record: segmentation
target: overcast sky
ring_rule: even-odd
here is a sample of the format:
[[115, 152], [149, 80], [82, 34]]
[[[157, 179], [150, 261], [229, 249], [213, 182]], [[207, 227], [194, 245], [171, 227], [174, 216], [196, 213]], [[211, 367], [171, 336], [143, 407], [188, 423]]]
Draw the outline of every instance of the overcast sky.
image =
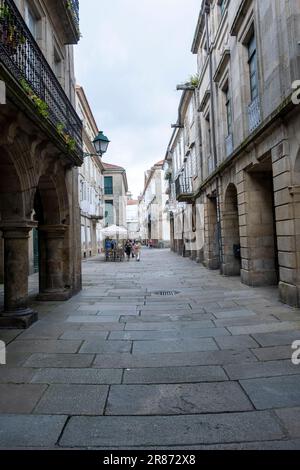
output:
[[117, 164], [126, 168], [130, 189], [136, 198], [143, 188], [144, 172], [157, 162], [163, 159], [172, 131], [169, 125], [177, 121], [177, 112], [180, 95], [176, 90], [176, 85], [185, 81], [196, 72], [196, 58], [190, 51], [201, 3], [200, 0], [85, 0], [80, 2], [81, 27], [82, 37], [79, 45], [75, 47], [76, 69], [77, 82], [84, 87], [98, 126], [112, 140], [109, 149], [104, 158], [106, 162]]

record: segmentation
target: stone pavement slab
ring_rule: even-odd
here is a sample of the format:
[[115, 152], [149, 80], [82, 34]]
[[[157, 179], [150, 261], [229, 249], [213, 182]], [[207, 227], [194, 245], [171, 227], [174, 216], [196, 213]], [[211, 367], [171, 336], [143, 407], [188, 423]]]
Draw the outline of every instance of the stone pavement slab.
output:
[[54, 353], [76, 353], [79, 349], [83, 341], [45, 340], [23, 340], [19, 339], [21, 340], [16, 340], [7, 347], [7, 351], [20, 352], [29, 352], [33, 353], [37, 352]]
[[94, 359], [95, 355], [89, 354], [80, 355], [76, 354], [32, 354], [26, 361], [24, 365], [26, 367], [34, 367], [38, 368], [47, 367], [61, 367], [65, 368], [70, 367], [78, 368], [81, 367], [85, 368], [90, 366]]
[[[141, 330], [133, 331], [128, 330], [120, 332], [111, 332], [108, 339], [111, 340], [133, 340], [137, 341], [144, 340], [168, 340], [190, 338], [192, 339], [197, 338], [207, 338], [223, 336], [230, 336], [229, 332], [224, 328], [214, 328], [204, 329], [197, 328], [192, 330], [166, 331], [139, 331]], [[252, 347], [258, 346], [256, 342], [252, 340]]]
[[53, 384], [55, 385], [50, 385], [46, 392], [34, 410], [35, 414], [45, 414], [84, 415], [100, 415], [103, 413], [108, 391], [108, 387], [103, 385], [75, 385], [71, 384], [63, 385]]
[[119, 368], [160, 367], [181, 366], [204, 365], [219, 365], [243, 362], [254, 362], [258, 360], [250, 350], [239, 350], [233, 351], [227, 350], [225, 351], [213, 351], [185, 353], [142, 354], [115, 354], [97, 355], [93, 363], [94, 367], [113, 368]]
[[120, 384], [122, 380], [123, 370], [121, 369], [93, 369], [89, 368], [85, 369], [83, 368], [79, 369], [71, 368], [47, 368], [45, 369], [39, 369], [37, 372], [36, 369], [30, 369], [34, 371], [31, 377], [31, 383], [60, 384]]
[[276, 346], [287, 345], [291, 346], [294, 341], [300, 340], [300, 331], [296, 330], [297, 331], [290, 330], [292, 331], [284, 331], [277, 333], [273, 333], [265, 334], [267, 333], [258, 334], [254, 334], [253, 337], [257, 342], [257, 343], [263, 347]]
[[205, 382], [224, 381], [228, 380], [227, 376], [224, 371], [220, 366], [194, 366], [189, 367], [166, 367], [150, 368], [130, 369], [126, 369], [124, 373], [123, 383], [128, 384], [147, 384], [188, 383]]
[[175, 340], [147, 341], [133, 341], [133, 354], [163, 353], [178, 352], [208, 351], [219, 350], [216, 344], [212, 338], [206, 338], [192, 339], [188, 338], [186, 339]]
[[107, 341], [99, 339], [95, 339], [91, 338], [92, 339], [85, 340], [82, 345], [80, 349], [79, 353], [101, 353], [105, 354], [110, 353], [123, 353], [130, 352], [132, 348], [132, 341]]
[[17, 414], [31, 413], [39, 400], [47, 388], [47, 385], [31, 384], [0, 384], [0, 413]]
[[5, 449], [15, 449], [16, 447], [31, 448], [39, 447], [44, 448], [50, 448], [55, 446], [60, 436], [67, 419], [67, 416], [39, 416], [18, 414], [16, 415], [0, 415], [0, 448]]
[[292, 355], [292, 350], [290, 346], [278, 346], [274, 347], [260, 348], [253, 349], [251, 350], [254, 355], [261, 361], [271, 361], [276, 360], [291, 359]]
[[281, 421], [291, 437], [300, 438], [300, 407], [295, 407], [297, 408], [289, 408], [277, 410], [275, 412]]
[[35, 370], [35, 369], [15, 367], [4, 366], [0, 366], [0, 383], [10, 383], [19, 384], [26, 383], [30, 382], [31, 379], [34, 374]]
[[222, 383], [178, 384], [148, 385], [112, 385], [109, 394], [105, 414], [108, 415], [167, 415], [186, 414], [232, 412], [237, 411], [248, 411], [254, 408], [245, 394], [237, 383], [223, 382]]
[[234, 350], [239, 349], [255, 348], [259, 346], [257, 342], [251, 337], [247, 335], [235, 336], [228, 336], [222, 335], [224, 336], [218, 335], [220, 336], [214, 336], [216, 342], [222, 351], [223, 350], [230, 349]]
[[295, 407], [300, 406], [300, 375], [286, 376], [283, 375], [279, 377], [263, 378], [255, 379], [241, 380], [240, 383], [256, 408], [257, 409], [265, 409], [289, 407]]
[[115, 417], [111, 416], [97, 417], [72, 417], [66, 427], [60, 441], [60, 447], [101, 447], [106, 448], [112, 446], [121, 449], [137, 446], [143, 448], [149, 446], [156, 448], [164, 443], [167, 447], [177, 444], [180, 448], [197, 444], [206, 444], [225, 443], [261, 440], [270, 440], [283, 439], [285, 434], [275, 418], [268, 412], [246, 412], [242, 413], [234, 413], [185, 416], [152, 416], [141, 417], [135, 416]]
[[277, 376], [296, 375], [300, 374], [300, 367], [295, 365], [289, 360], [283, 361], [276, 361], [260, 362], [249, 364], [250, 363], [244, 364], [243, 363], [237, 364], [225, 365], [224, 368], [226, 372], [231, 380], [238, 380], [250, 378], [271, 377]]

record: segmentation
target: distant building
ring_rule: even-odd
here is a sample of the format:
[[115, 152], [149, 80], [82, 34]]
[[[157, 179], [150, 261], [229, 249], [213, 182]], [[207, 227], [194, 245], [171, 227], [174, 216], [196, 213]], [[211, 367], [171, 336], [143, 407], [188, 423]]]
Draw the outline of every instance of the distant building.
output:
[[141, 234], [140, 235], [139, 213], [139, 202], [140, 201], [129, 198], [127, 201], [126, 219], [127, 225], [128, 234], [128, 238], [133, 240], [135, 239], [139, 239]]
[[139, 199], [139, 208], [140, 226], [142, 238], [146, 241], [152, 240], [154, 247], [161, 248], [170, 246], [170, 225], [168, 219], [168, 214], [165, 209], [168, 197], [165, 191], [165, 173], [163, 169], [164, 161], [160, 161], [145, 173], [145, 180], [143, 192]]
[[126, 228], [126, 213], [127, 199], [126, 195], [128, 191], [128, 183], [125, 169], [119, 166], [113, 164], [103, 163], [104, 168], [103, 172], [104, 178], [104, 205], [105, 209], [104, 226], [108, 226], [114, 224]]
[[[103, 227], [104, 209], [104, 182], [102, 173], [104, 168], [100, 156], [84, 157], [84, 163], [79, 171], [79, 200], [81, 212], [81, 252], [83, 258], [94, 256], [100, 252], [101, 235], [100, 231]], [[83, 122], [83, 140], [84, 152], [92, 154], [96, 152], [92, 143], [99, 131], [84, 91], [82, 87], [76, 86], [76, 103], [77, 111]]]

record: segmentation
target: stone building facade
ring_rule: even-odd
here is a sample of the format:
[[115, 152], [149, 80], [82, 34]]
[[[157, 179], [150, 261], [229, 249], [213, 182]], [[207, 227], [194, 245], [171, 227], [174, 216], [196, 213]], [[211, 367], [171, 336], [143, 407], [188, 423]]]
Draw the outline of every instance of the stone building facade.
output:
[[104, 208], [104, 182], [103, 171], [104, 169], [101, 158], [95, 154], [95, 150], [93, 142], [99, 131], [84, 91], [82, 87], [76, 86], [77, 104], [77, 111], [83, 122], [83, 147], [84, 153], [92, 155], [84, 158], [84, 163], [79, 170], [79, 197], [81, 213], [81, 250], [82, 258], [96, 256], [101, 250], [101, 228], [103, 228]]
[[166, 187], [163, 168], [164, 164], [164, 161], [159, 161], [149, 170], [145, 174], [144, 190], [139, 199], [140, 232], [144, 242], [152, 241], [154, 247], [159, 248], [170, 247], [170, 225], [168, 219], [168, 213], [165, 209], [168, 198], [166, 194]]
[[127, 197], [126, 217], [126, 221], [128, 233], [128, 238], [132, 240], [140, 239], [140, 235], [139, 212], [139, 201], [132, 198], [131, 194], [130, 193]]
[[37, 228], [39, 259], [39, 300], [65, 300], [81, 289], [80, 224], [80, 214], [78, 200], [78, 168], [82, 163], [82, 123], [75, 110], [75, 85], [73, 59], [73, 45], [80, 41], [78, 0], [67, 1], [56, 0], [50, 1], [0, 0], [0, 79], [5, 89], [6, 104], [0, 106], [0, 229], [2, 233], [0, 272], [4, 273], [4, 311], [0, 315], [0, 326], [25, 328], [38, 317], [28, 306], [29, 238], [31, 230]]
[[[186, 122], [181, 118], [171, 140], [166, 157], [171, 169], [177, 204], [183, 202], [192, 208], [186, 217], [188, 225], [201, 240], [191, 255], [210, 269], [219, 269], [225, 275], [239, 275], [244, 283], [251, 286], [279, 284], [279, 294], [282, 301], [294, 306], [300, 306], [300, 254], [299, 250], [300, 210], [300, 133], [299, 81], [300, 77], [300, 3], [292, 0], [205, 0], [202, 5], [191, 51], [197, 56], [198, 70], [198, 83], [187, 84], [182, 96], [191, 95], [194, 103], [194, 119], [198, 126], [197, 133], [199, 144], [196, 148], [196, 165], [192, 168], [187, 164], [182, 166], [182, 175], [178, 177], [173, 145], [178, 136], [186, 131]], [[181, 184], [180, 178], [190, 178], [188, 187]], [[189, 155], [185, 147], [183, 159], [188, 161]], [[178, 251], [175, 240], [173, 249]]]
[[117, 165], [105, 163], [103, 163], [104, 167], [103, 173], [104, 179], [104, 208], [105, 212], [104, 221], [104, 226], [115, 225], [126, 228], [126, 213], [127, 201], [128, 183], [125, 169]]

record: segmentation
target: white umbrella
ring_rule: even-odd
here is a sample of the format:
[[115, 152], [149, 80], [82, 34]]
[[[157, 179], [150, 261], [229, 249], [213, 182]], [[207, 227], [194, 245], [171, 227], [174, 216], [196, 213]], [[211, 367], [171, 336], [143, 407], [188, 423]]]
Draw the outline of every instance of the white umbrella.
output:
[[101, 230], [102, 235], [106, 237], [109, 237], [121, 239], [125, 239], [128, 237], [128, 233], [127, 229], [124, 228], [116, 225], [111, 225]]

